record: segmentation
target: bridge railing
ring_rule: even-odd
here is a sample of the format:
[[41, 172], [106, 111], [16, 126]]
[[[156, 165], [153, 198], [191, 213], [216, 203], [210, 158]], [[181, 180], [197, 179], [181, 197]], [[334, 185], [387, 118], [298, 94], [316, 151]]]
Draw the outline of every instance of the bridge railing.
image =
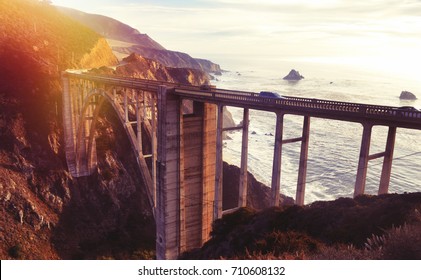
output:
[[181, 89], [175, 88], [176, 94], [204, 99], [215, 102], [224, 102], [237, 103], [240, 105], [245, 105], [249, 104], [254, 106], [259, 105], [267, 106], [268, 109], [275, 108], [282, 108], [307, 110], [314, 110], [352, 114], [361, 117], [382, 117], [390, 119], [410, 120], [415, 121], [421, 121], [421, 111], [408, 108], [404, 108], [355, 103], [308, 98], [295, 97], [291, 96], [284, 96], [281, 98], [274, 98], [260, 97], [258, 93], [249, 92], [231, 91], [216, 89], [212, 91], [193, 90]]

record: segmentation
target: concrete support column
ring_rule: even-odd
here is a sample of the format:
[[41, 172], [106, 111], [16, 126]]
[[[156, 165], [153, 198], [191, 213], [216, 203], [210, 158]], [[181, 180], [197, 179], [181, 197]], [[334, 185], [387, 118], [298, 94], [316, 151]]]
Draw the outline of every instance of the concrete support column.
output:
[[218, 110], [217, 117], [216, 142], [216, 154], [215, 187], [215, 193], [214, 206], [213, 221], [222, 217], [222, 196], [223, 190], [222, 192], [223, 178], [223, 142], [222, 138], [223, 128], [223, 111], [224, 105], [218, 105], [217, 112]]
[[271, 185], [272, 193], [271, 206], [279, 206], [280, 190], [281, 166], [282, 143], [283, 135], [283, 123], [284, 115], [280, 113], [277, 113], [276, 124], [275, 141], [275, 145], [273, 161], [272, 180]]
[[143, 156], [142, 137], [142, 123], [143, 119], [141, 113], [141, 109], [139, 97], [139, 95], [137, 92], [135, 102], [136, 118], [136, 123], [137, 127], [136, 128], [137, 132], [136, 137], [137, 135], [137, 144], [138, 148], [139, 156]]
[[202, 246], [210, 237], [210, 233], [212, 230], [213, 212], [215, 193], [215, 179], [216, 157], [216, 126], [217, 121], [216, 116], [217, 110], [217, 106], [213, 104], [208, 104], [204, 103], [203, 122], [203, 164], [203, 176], [202, 213]]
[[128, 123], [129, 121], [128, 104], [128, 97], [127, 90], [128, 89], [124, 90], [124, 115], [125, 123]]
[[388, 192], [391, 174], [393, 156], [396, 136], [396, 132], [397, 128], [395, 127], [389, 127], [388, 135], [386, 145], [384, 158], [381, 177], [380, 182], [378, 194], [387, 194]]
[[363, 124], [363, 132], [360, 152], [358, 168], [357, 173], [355, 186], [354, 193], [354, 197], [364, 194], [366, 181], [367, 172], [369, 157], [370, 144], [371, 140], [372, 126], [371, 124]]
[[182, 124], [180, 101], [177, 96], [168, 93], [166, 86], [160, 86], [158, 90], [158, 130], [157, 187], [157, 204], [155, 220], [156, 220], [156, 251], [158, 259], [176, 259], [182, 251], [184, 235], [184, 198], [180, 195], [182, 192], [183, 171], [180, 167], [180, 162], [182, 158], [180, 146], [180, 141], [181, 133], [180, 128]]
[[152, 156], [152, 173], [153, 193], [154, 209], [156, 208], [157, 190], [157, 141], [156, 137], [157, 137], [156, 133], [157, 129], [156, 118], [155, 99], [153, 95], [151, 95], [150, 98], [151, 112], [152, 118], [151, 122], [152, 130], [151, 140]]
[[75, 141], [75, 123], [73, 122], [72, 105], [70, 89], [70, 82], [67, 76], [63, 75], [62, 78], [63, 93], [62, 97], [63, 107], [63, 121], [65, 144], [65, 150], [66, 158], [68, 169], [72, 176], [77, 176], [76, 160]]
[[240, 173], [239, 194], [239, 198], [238, 207], [246, 207], [247, 202], [248, 172], [248, 145], [249, 123], [249, 109], [245, 107], [243, 114], [243, 120], [242, 139], [241, 162]]
[[300, 206], [304, 205], [305, 196], [306, 178], [307, 171], [308, 149], [309, 145], [310, 127], [310, 117], [305, 115], [304, 120], [302, 138], [300, 158], [298, 178], [296, 196], [296, 204]]
[[[81, 109], [77, 109], [77, 101], [74, 95], [73, 97], [74, 103], [74, 114], [80, 115], [78, 127], [82, 129], [81, 134], [81, 138], [76, 139], [77, 143], [76, 145], [77, 149], [77, 171], [80, 176], [85, 176], [89, 174], [88, 169], [88, 156], [87, 152], [88, 146], [89, 135], [91, 124], [92, 114], [93, 116], [92, 109], [92, 105], [94, 101], [93, 98], [89, 98], [90, 91], [85, 90], [86, 96], [82, 99], [85, 104], [87, 110], [83, 111], [83, 105]], [[80, 122], [83, 125], [79, 126]]]
[[114, 103], [117, 102], [117, 92], [116, 88], [113, 88], [113, 93], [112, 98], [113, 96], [113, 101]]

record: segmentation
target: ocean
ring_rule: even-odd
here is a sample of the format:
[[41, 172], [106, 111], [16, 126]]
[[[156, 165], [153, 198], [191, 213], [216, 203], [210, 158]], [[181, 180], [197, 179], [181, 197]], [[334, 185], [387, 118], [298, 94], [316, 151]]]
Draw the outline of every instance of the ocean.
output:
[[[413, 106], [421, 109], [421, 100], [405, 101], [399, 99], [400, 91], [407, 90], [421, 98], [421, 85], [413, 74], [395, 69], [389, 72], [369, 65], [364, 67], [350, 63], [346, 64], [318, 59], [297, 58], [289, 59], [257, 58], [244, 60], [240, 58], [226, 57], [218, 59], [222, 68], [228, 70], [211, 83], [221, 88], [258, 92], [263, 91], [275, 91], [283, 95], [292, 96], [391, 106]], [[341, 197], [353, 197], [362, 133], [362, 125], [357, 123], [311, 118], [310, 139], [305, 204], [320, 200], [331, 200]], [[421, 191], [421, 131], [398, 128], [397, 133], [389, 193], [399, 193]], [[271, 181], [275, 127], [275, 113], [250, 110], [249, 145], [249, 171], [260, 181], [270, 186]], [[281, 193], [295, 198], [299, 162], [300, 142], [283, 145], [281, 180]], [[224, 160], [235, 165], [240, 166], [241, 140], [241, 131], [228, 133], [231, 140], [224, 140]], [[369, 161], [365, 194], [377, 194], [383, 158]], [[300, 137], [302, 132], [303, 117], [290, 115], [285, 115], [284, 139]], [[375, 126], [373, 130], [370, 154], [384, 152], [388, 128]], [[289, 82], [282, 79], [292, 68], [298, 71], [306, 78], [297, 82]], [[227, 107], [237, 124], [241, 121], [243, 112], [241, 108]]]

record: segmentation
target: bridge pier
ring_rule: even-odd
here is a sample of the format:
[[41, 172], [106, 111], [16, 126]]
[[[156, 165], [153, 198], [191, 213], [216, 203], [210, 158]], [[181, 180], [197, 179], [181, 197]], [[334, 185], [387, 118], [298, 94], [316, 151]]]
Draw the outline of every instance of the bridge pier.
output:
[[392, 165], [393, 155], [395, 143], [397, 127], [389, 127], [387, 140], [386, 145], [384, 158], [381, 176], [378, 194], [387, 194], [388, 192], [390, 181]]
[[363, 124], [363, 130], [361, 146], [360, 151], [359, 161], [357, 173], [355, 186], [354, 193], [354, 197], [364, 194], [366, 181], [367, 172], [369, 157], [369, 152], [371, 139], [372, 129], [372, 124]]
[[369, 153], [371, 138], [373, 124], [363, 123], [363, 132], [360, 153], [359, 161], [356, 180], [354, 192], [354, 197], [364, 194], [365, 190], [366, 181], [368, 166], [368, 161], [383, 157], [383, 164], [379, 187], [378, 194], [384, 194], [388, 192], [391, 174], [394, 147], [395, 143], [396, 133], [396, 127], [389, 127], [385, 150], [384, 152], [379, 153], [371, 155]]
[[215, 105], [199, 103], [194, 104], [193, 114], [183, 115], [182, 111], [181, 100], [178, 96], [169, 93], [168, 88], [160, 87], [158, 93], [158, 145], [158, 168], [156, 221], [157, 233], [157, 259], [175, 259], [185, 251], [200, 247], [209, 239], [213, 217], [212, 211], [214, 206], [215, 166], [216, 151], [215, 147], [216, 135], [216, 110]]
[[214, 202], [213, 221], [222, 217], [222, 202], [223, 188], [222, 190], [223, 184], [223, 141], [222, 137], [223, 133], [223, 116], [224, 106], [217, 104], [217, 111], [216, 142], [216, 159], [215, 182], [215, 189]]
[[303, 131], [302, 133], [300, 158], [298, 176], [297, 188], [296, 193], [296, 199], [295, 203], [300, 206], [304, 205], [305, 196], [306, 178], [307, 171], [308, 149], [309, 145], [310, 127], [310, 116], [304, 116]]
[[245, 108], [243, 112], [242, 141], [240, 172], [239, 189], [239, 196], [238, 207], [246, 207], [247, 203], [248, 171], [248, 145], [249, 123], [249, 109]]
[[272, 189], [272, 195], [271, 206], [279, 206], [280, 192], [281, 166], [282, 148], [283, 144], [293, 143], [301, 141], [300, 160], [299, 165], [295, 204], [302, 206], [303, 204], [304, 206], [307, 166], [310, 129], [310, 116], [304, 116], [302, 137], [283, 140], [283, 122], [284, 114], [277, 113], [275, 144], [273, 166], [271, 187]]
[[280, 192], [281, 167], [281, 161], [283, 138], [283, 126], [284, 114], [280, 113], [276, 113], [276, 118], [275, 144], [273, 162], [272, 174], [271, 191], [272, 197], [271, 202], [271, 206], [279, 206]]

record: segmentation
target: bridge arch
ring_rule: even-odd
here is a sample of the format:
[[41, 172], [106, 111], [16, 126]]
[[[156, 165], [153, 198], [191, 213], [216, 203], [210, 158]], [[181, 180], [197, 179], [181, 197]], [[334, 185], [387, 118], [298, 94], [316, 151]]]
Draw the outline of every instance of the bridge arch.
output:
[[[139, 103], [140, 95], [143, 95], [143, 102], [146, 103], [146, 94], [142, 91], [132, 91], [132, 97], [138, 102], [128, 102], [127, 89], [121, 89], [119, 90], [115, 87], [105, 88], [95, 85], [95, 82], [88, 85], [76, 85], [79, 89], [71, 93], [68, 100], [73, 116], [71, 122], [65, 126], [66, 139], [70, 134], [73, 141], [66, 141], [66, 157], [69, 169], [73, 177], [86, 176], [93, 173], [97, 166], [95, 133], [100, 113], [104, 106], [105, 102], [108, 102], [114, 110], [125, 130], [130, 142], [138, 164], [141, 168], [140, 172], [144, 183], [146, 187], [146, 191], [150, 205], [153, 209], [155, 205], [155, 193], [152, 183], [152, 172], [146, 162], [142, 149], [142, 142], [149, 136], [153, 136], [153, 132], [142, 136], [141, 131], [145, 122], [146, 115], [142, 115]], [[136, 120], [132, 121], [129, 120], [129, 115], [136, 115]], [[118, 100], [125, 99], [123, 104]], [[147, 139], [151, 143], [153, 139]], [[135, 128], [132, 126], [138, 124]]]
[[[88, 170], [92, 170], [96, 168], [95, 143], [95, 135], [96, 125], [98, 120], [99, 114], [105, 101], [108, 101], [111, 105], [112, 103], [104, 90], [93, 88], [83, 100], [83, 106], [79, 115], [79, 124], [77, 129], [76, 144], [76, 161], [78, 161], [80, 165], [85, 165]], [[87, 116], [89, 110], [92, 110], [93, 108], [92, 116]]]

